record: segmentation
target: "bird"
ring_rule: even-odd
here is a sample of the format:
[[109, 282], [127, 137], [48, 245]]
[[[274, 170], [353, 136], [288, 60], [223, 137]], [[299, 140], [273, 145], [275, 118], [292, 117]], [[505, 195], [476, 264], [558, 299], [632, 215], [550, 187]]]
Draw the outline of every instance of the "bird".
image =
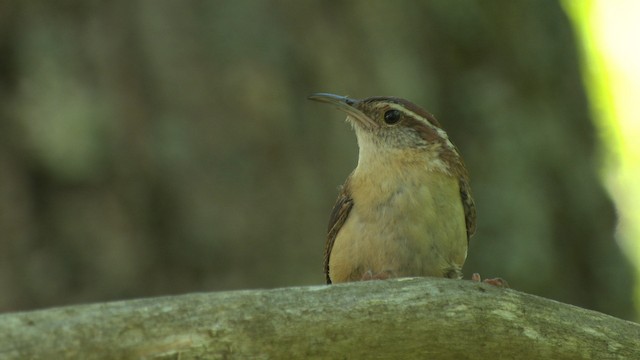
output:
[[[340, 188], [338, 197], [331, 212], [324, 252], [324, 273], [327, 284], [402, 277], [440, 277], [456, 279], [462, 278], [462, 268], [466, 259], [469, 241], [476, 231], [476, 208], [472, 195], [468, 171], [460, 153], [436, 118], [428, 112], [407, 100], [396, 97], [377, 96], [359, 99], [327, 93], [314, 93], [308, 99], [332, 105], [347, 114], [347, 120], [354, 129], [359, 149], [357, 165]], [[475, 273], [473, 279], [478, 281], [479, 277]]]

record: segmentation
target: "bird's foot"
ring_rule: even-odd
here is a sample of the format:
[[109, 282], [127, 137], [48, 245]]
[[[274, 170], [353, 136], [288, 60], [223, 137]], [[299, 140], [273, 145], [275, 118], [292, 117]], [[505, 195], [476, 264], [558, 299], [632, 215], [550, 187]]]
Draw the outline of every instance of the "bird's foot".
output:
[[509, 288], [509, 285], [507, 281], [501, 278], [496, 278], [486, 279], [482, 281], [479, 273], [474, 273], [471, 278], [472, 281], [477, 282], [483, 282], [488, 284], [491, 285], [502, 288]]
[[375, 274], [373, 274], [371, 270], [367, 270], [362, 276], [361, 281], [374, 280], [384, 280], [396, 277], [394, 272], [390, 270], [383, 271], [379, 273]]

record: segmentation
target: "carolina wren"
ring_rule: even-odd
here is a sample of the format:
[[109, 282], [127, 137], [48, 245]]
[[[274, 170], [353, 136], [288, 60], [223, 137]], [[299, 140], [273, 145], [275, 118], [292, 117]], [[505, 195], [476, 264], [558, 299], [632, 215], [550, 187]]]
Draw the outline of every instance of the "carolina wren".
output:
[[331, 213], [324, 255], [324, 271], [327, 283], [409, 276], [428, 276], [454, 278], [462, 278], [461, 269], [466, 258], [469, 238], [475, 233], [476, 211], [470, 188], [468, 173], [460, 154], [434, 116], [409, 101], [393, 97], [372, 97], [360, 100], [326, 93], [309, 95], [309, 99], [333, 105], [347, 114], [347, 120], [354, 128], [359, 148], [358, 164], [342, 187], [335, 205]]

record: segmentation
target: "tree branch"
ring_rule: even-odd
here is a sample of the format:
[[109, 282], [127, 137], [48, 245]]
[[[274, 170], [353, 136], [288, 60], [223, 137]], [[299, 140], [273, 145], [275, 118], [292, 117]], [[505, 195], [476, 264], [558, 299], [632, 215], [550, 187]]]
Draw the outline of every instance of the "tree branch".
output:
[[209, 358], [269, 358], [464, 359], [640, 359], [640, 325], [602, 314], [511, 290], [468, 281], [415, 278], [386, 281], [372, 281], [339, 285], [208, 293], [74, 306], [29, 312], [0, 315], [0, 359], [22, 359]]

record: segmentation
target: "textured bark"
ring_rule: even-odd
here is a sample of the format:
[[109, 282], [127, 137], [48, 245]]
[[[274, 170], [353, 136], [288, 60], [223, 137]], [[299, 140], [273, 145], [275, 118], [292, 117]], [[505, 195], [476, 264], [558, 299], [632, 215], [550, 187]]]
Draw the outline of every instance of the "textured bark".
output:
[[5, 359], [28, 359], [196, 358], [356, 358], [507, 359], [640, 359], [640, 326], [611, 316], [519, 292], [466, 281], [418, 278], [356, 283], [341, 285], [208, 293], [65, 307], [31, 312], [0, 315], [0, 358]]

